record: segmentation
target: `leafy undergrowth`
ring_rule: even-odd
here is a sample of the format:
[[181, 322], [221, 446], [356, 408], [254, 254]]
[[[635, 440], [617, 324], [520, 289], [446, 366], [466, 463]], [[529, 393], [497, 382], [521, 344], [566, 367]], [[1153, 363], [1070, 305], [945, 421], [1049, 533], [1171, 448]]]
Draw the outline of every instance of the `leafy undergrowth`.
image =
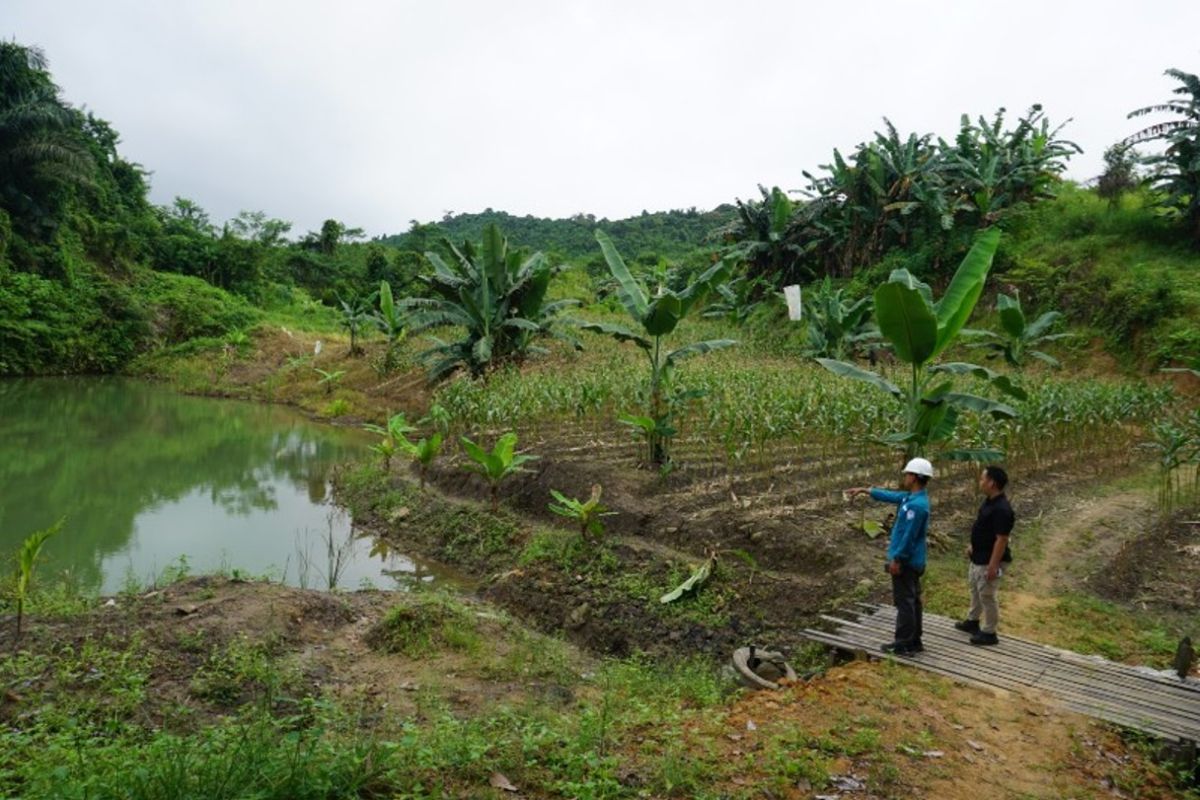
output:
[[[264, 584], [201, 577], [87, 611], [59, 606], [57, 618], [35, 617], [20, 650], [0, 662], [0, 794], [30, 798], [440, 798], [512, 796], [500, 784], [533, 798], [811, 798], [815, 793], [873, 798], [977, 798], [980, 770], [987, 770], [989, 790], [997, 798], [1178, 797], [1166, 772], [1152, 765], [1142, 749], [1083, 719], [1043, 708], [1035, 702], [968, 688], [888, 662], [839, 666], [776, 693], [744, 694], [709, 662], [645, 657], [593, 662], [557, 640], [530, 632], [496, 609], [452, 595], [367, 592], [334, 595]], [[820, 650], [808, 651], [815, 660], [799, 666], [823, 666]]]
[[1030, 210], [1017, 223], [1001, 255], [998, 275], [1020, 286], [1041, 306], [1062, 309], [1074, 323], [1089, 325], [1106, 339], [1110, 351], [1128, 366], [1156, 366], [1171, 362], [1193, 366], [1200, 364], [1200, 256], [1173, 221], [1158, 212], [1145, 193], [1132, 193], [1113, 208], [1092, 192], [1067, 185], [1057, 199]]

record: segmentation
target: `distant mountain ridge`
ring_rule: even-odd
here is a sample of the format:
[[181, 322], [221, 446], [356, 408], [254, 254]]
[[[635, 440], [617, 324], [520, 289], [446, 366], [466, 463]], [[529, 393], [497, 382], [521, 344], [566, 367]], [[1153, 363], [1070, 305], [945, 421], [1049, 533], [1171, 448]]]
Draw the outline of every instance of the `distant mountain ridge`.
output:
[[[619, 250], [630, 257], [651, 254], [667, 257], [680, 257], [716, 243], [713, 233], [736, 219], [736, 207], [728, 203], [708, 211], [700, 211], [695, 208], [655, 212], [643, 211], [641, 215], [619, 220], [598, 219], [591, 214], [579, 214], [569, 218], [556, 219], [514, 215], [489, 208], [482, 212], [450, 215], [431, 225], [456, 244], [466, 239], [479, 242], [484, 226], [496, 223], [513, 245], [571, 260], [584, 260], [600, 256], [594, 234], [595, 229], [600, 228], [610, 235]], [[378, 242], [404, 249], [419, 249], [418, 245], [429, 240], [432, 226], [420, 225], [419, 235], [412, 232], [379, 237]]]

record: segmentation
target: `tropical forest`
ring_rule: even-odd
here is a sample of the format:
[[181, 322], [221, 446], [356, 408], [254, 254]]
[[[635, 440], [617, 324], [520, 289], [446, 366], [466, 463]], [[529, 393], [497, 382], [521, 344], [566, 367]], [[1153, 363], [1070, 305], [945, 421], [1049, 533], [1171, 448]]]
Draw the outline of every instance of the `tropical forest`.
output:
[[[1067, 177], [1082, 152], [1072, 123], [1054, 105], [974, 106], [936, 132], [907, 131], [885, 116], [804, 169], [802, 185], [768, 180], [713, 207], [551, 218], [493, 209], [454, 213], [371, 232], [334, 211], [313, 231], [253, 207], [226, 219], [195, 199], [152, 200], [156, 164], [133, 161], [106, 110], [67, 101], [43, 48], [11, 38], [0, 43], [0, 797], [19, 798], [977, 798], [1199, 798], [1200, 505], [1200, 77], [1195, 66], [1162, 64], [1141, 107], [1117, 108], [1128, 130], [1104, 149], [1101, 175]], [[932, 464], [923, 587], [924, 653], [881, 652], [892, 628], [895, 506], [857, 496], [855, 486], [899, 490], [915, 459]], [[989, 467], [1003, 467], [1016, 520], [1000, 585], [998, 646], [975, 647], [949, 623], [970, 618], [966, 558]]]

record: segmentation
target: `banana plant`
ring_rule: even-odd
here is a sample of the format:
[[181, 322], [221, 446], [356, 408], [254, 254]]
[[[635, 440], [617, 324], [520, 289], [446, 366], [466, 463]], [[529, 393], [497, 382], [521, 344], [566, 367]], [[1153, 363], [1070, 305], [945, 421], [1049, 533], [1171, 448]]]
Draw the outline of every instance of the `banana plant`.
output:
[[769, 283], [764, 279], [739, 276], [725, 283], [715, 286], [715, 292], [720, 298], [711, 303], [701, 315], [706, 318], [724, 319], [733, 324], [740, 326], [745, 324], [749, 318], [763, 303], [757, 298], [769, 292]]
[[418, 430], [408, 423], [403, 413], [390, 416], [386, 426], [381, 426], [374, 424], [367, 424], [362, 427], [369, 432], [378, 434], [383, 438], [377, 443], [370, 446], [371, 450], [382, 457], [385, 470], [390, 470], [390, 460], [403, 446], [401, 442], [408, 446], [407, 434]]
[[660, 468], [668, 462], [666, 427], [670, 426], [670, 410], [665, 390], [677, 365], [686, 358], [701, 355], [736, 344], [733, 339], [717, 339], [696, 342], [667, 351], [664, 347], [664, 339], [671, 334], [692, 309], [720, 283], [728, 279], [729, 267], [725, 260], [719, 261], [683, 289], [675, 291], [660, 284], [653, 293], [635, 279], [609, 237], [600, 229], [594, 232], [611, 273], [619, 287], [618, 293], [621, 303], [641, 331], [617, 324], [590, 322], [580, 323], [581, 329], [611, 336], [621, 342], [631, 342], [647, 354], [650, 370], [649, 410], [643, 417], [655, 423], [651, 426], [639, 426], [646, 430], [650, 466]]
[[371, 318], [370, 308], [373, 298], [372, 296], [365, 296], [354, 293], [345, 298], [337, 296], [340, 314], [339, 324], [350, 333], [350, 355], [355, 356], [363, 351], [357, 344], [361, 331]]
[[864, 297], [854, 301], [845, 297], [845, 289], [834, 289], [830, 280], [827, 276], [816, 289], [807, 293], [804, 304], [806, 313], [808, 335], [807, 354], [818, 357], [846, 359], [868, 342], [879, 339], [879, 332], [870, 321], [872, 307], [870, 297]]
[[320, 375], [318, 385], [323, 387], [326, 395], [331, 395], [334, 389], [340, 381], [346, 375], [346, 370], [336, 370], [328, 371], [314, 367], [313, 371]]
[[398, 445], [418, 467], [420, 489], [424, 492], [429, 467], [440, 453], [444, 441], [442, 432], [436, 432], [427, 438], [422, 438], [414, 443], [405, 438], [398, 440]]
[[[881, 436], [880, 442], [903, 450], [906, 458], [924, 454], [930, 447], [951, 442], [961, 410], [990, 414], [997, 419], [1016, 418], [1016, 412], [1011, 406], [977, 395], [954, 391], [954, 376], [969, 375], [987, 380], [997, 390], [1023, 400], [1026, 393], [1008, 378], [983, 367], [963, 362], [935, 363], [935, 359], [957, 340], [982, 292], [999, 241], [1000, 231], [994, 227], [978, 234], [970, 250], [960, 264], [943, 296], [934, 302], [931, 289], [904, 270], [897, 270], [874, 292], [875, 316], [881, 334], [891, 345], [896, 357], [909, 366], [910, 382], [903, 389], [881, 375], [842, 361], [820, 358], [815, 360], [834, 374], [859, 380], [891, 394], [904, 408], [904, 429]], [[939, 453], [943, 458], [975, 461], [998, 458], [1001, 454], [994, 448], [950, 449]]]
[[538, 456], [515, 453], [517, 435], [513, 432], [509, 432], [499, 437], [490, 453], [465, 436], [461, 437], [461, 442], [471, 461], [464, 467], [483, 476], [489, 484], [491, 507], [494, 514], [499, 511], [499, 486], [504, 479], [518, 472], [530, 471], [523, 468], [523, 464], [538, 458]]
[[537, 337], [557, 335], [577, 347], [578, 343], [554, 329], [556, 319], [563, 310], [579, 303], [572, 299], [546, 302], [551, 279], [566, 267], [553, 265], [541, 252], [530, 256], [512, 248], [494, 223], [484, 227], [482, 246], [478, 248], [466, 241], [460, 249], [446, 240], [445, 245], [455, 258], [451, 263], [435, 252], [425, 253], [436, 272], [421, 278], [436, 296], [431, 298], [405, 298], [398, 305], [412, 312], [408, 321], [411, 334], [442, 326], [458, 326], [464, 337], [452, 342], [434, 339], [435, 346], [420, 355], [430, 365], [428, 376], [431, 381], [441, 380], [463, 366], [475, 377], [482, 377], [493, 367], [507, 361], [518, 361], [529, 354], [546, 352], [534, 344]]
[[396, 348], [403, 339], [406, 333], [406, 319], [395, 302], [390, 285], [387, 281], [380, 281], [378, 310], [373, 317], [376, 326], [384, 335], [386, 339], [386, 347], [383, 366], [385, 372], [391, 372], [395, 367]]
[[34, 570], [44, 544], [52, 536], [58, 533], [65, 521], [64, 517], [48, 528], [33, 533], [24, 539], [17, 554], [16, 569], [13, 592], [16, 609], [16, 625], [15, 642], [19, 642], [23, 629], [23, 618], [26, 605], [30, 594]]
[[1033, 348], [1052, 342], [1072, 337], [1072, 333], [1048, 333], [1062, 317], [1062, 313], [1055, 311], [1046, 311], [1029, 324], [1018, 298], [999, 293], [997, 300], [997, 310], [999, 314], [1003, 333], [988, 331], [972, 331], [971, 334], [989, 339], [972, 346], [990, 350], [989, 359], [1001, 356], [1013, 367], [1020, 368], [1025, 365], [1027, 355], [1056, 368], [1060, 366], [1060, 362], [1045, 352]]
[[556, 490], [551, 489], [551, 494], [557, 502], [548, 504], [549, 511], [572, 520], [579, 524], [580, 536], [586, 539], [590, 537], [597, 541], [604, 533], [603, 517], [613, 515], [617, 512], [607, 510], [600, 502], [602, 490], [600, 484], [592, 485], [590, 497], [586, 502], [567, 497]]
[[811, 273], [803, 269], [797, 261], [803, 250], [790, 234], [796, 206], [778, 186], [768, 190], [760, 184], [761, 201], [736, 201], [738, 219], [718, 233], [729, 243], [726, 255], [732, 260], [745, 264], [748, 275], [755, 279], [764, 279], [770, 282], [789, 282], [812, 277]]

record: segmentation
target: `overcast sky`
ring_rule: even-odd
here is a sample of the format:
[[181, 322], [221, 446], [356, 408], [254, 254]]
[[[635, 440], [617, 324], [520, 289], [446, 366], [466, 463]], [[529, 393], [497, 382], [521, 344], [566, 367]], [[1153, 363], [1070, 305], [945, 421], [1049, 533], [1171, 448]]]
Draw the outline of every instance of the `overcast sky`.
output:
[[401, 232], [410, 222], [489, 207], [518, 214], [561, 217], [584, 211], [616, 219], [649, 210], [713, 205], [756, 195], [756, 183], [800, 189], [803, 171], [827, 162], [834, 146], [850, 151], [889, 118], [902, 130], [953, 136], [961, 113], [990, 114], [1002, 105], [1015, 115], [1038, 101], [1086, 152], [1073, 160], [1069, 175], [1082, 180], [1098, 174], [1103, 148], [1137, 128], [1127, 111], [1168, 97], [1176, 84], [1162, 74], [1169, 66], [1200, 74], [1200, 0], [945, 2], [710, 2], [598, 2], [347, 2], [224, 0], [0, 0], [0, 35], [43, 47], [66, 100], [109, 120], [122, 135], [122, 153], [151, 171], [152, 198], [161, 204], [178, 195], [194, 199], [220, 222], [247, 208], [290, 220], [297, 235], [332, 216], [375, 234]]

